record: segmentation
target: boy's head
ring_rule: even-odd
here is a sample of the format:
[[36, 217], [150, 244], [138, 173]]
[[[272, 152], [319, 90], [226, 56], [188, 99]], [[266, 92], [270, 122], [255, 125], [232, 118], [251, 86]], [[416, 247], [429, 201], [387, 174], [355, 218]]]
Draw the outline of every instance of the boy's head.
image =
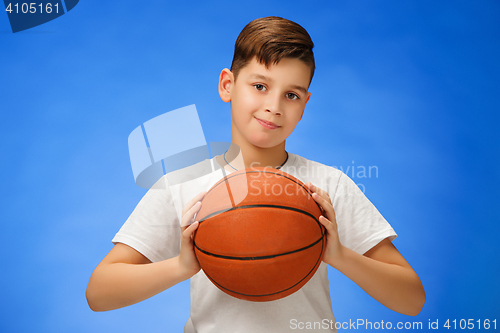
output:
[[301, 60], [310, 67], [311, 73], [310, 82], [314, 74], [315, 66], [314, 56], [312, 50], [314, 45], [308, 33], [303, 27], [296, 23], [280, 17], [269, 16], [271, 17], [260, 18], [252, 21], [246, 25], [239, 35], [236, 41], [234, 55], [231, 70], [236, 80], [240, 70], [250, 62], [255, 57], [258, 62], [263, 64], [267, 67], [273, 64], [276, 64], [284, 58], [293, 58]]
[[312, 50], [313, 44], [307, 32], [300, 25], [285, 19], [277, 17], [268, 17], [252, 21], [241, 32], [236, 42], [233, 62], [230, 70], [226, 68], [222, 70], [219, 79], [219, 92], [221, 99], [225, 102], [231, 102], [231, 119], [233, 142], [240, 147], [276, 148], [284, 154], [285, 139], [290, 135], [301, 118], [311, 94], [308, 90], [315, 68]]

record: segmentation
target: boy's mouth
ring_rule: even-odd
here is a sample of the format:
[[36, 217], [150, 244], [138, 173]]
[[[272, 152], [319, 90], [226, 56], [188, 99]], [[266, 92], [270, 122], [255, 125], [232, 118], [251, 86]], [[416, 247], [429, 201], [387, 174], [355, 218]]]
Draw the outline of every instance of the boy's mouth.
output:
[[265, 128], [270, 129], [275, 129], [279, 127], [281, 127], [272, 122], [266, 121], [258, 118], [254, 118]]

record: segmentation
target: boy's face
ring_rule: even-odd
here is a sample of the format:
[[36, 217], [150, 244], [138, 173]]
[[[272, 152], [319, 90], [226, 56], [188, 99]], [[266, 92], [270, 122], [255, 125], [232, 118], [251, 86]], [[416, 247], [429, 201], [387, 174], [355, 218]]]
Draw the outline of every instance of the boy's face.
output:
[[231, 72], [226, 69], [222, 71], [219, 84], [219, 91], [222, 99], [227, 102], [231, 100], [231, 117], [233, 142], [242, 147], [250, 144], [262, 148], [269, 148], [281, 145], [292, 132], [297, 124], [301, 119], [310, 94], [307, 90], [309, 85], [311, 72], [309, 66], [300, 60], [291, 58], [284, 58], [277, 64], [272, 65], [267, 68], [254, 58], [244, 67], [240, 70], [236, 82]]

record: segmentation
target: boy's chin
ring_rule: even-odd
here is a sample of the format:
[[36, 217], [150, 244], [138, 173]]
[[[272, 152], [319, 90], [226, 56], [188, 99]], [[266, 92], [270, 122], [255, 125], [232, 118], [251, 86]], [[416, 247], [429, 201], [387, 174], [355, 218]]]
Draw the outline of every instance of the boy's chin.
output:
[[274, 142], [266, 141], [260, 140], [262, 141], [255, 141], [251, 143], [256, 147], [263, 149], [270, 149], [275, 148], [278, 146], [280, 146], [281, 142]]
[[246, 141], [246, 142], [253, 146], [257, 148], [266, 149], [271, 149], [281, 145], [285, 142], [283, 140], [276, 135], [275, 136], [269, 135], [263, 135], [260, 133], [251, 133], [250, 135], [241, 137]]

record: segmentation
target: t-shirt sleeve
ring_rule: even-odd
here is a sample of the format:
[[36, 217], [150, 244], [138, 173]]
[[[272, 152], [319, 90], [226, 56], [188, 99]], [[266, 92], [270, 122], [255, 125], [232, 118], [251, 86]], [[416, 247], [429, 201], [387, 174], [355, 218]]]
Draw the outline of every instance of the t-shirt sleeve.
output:
[[335, 192], [333, 202], [338, 226], [339, 238], [342, 244], [347, 247], [358, 253], [363, 254], [386, 238], [389, 238], [391, 241], [397, 237], [395, 231], [355, 183], [346, 175], [342, 173], [339, 179]]
[[120, 243], [128, 245], [136, 250], [153, 262], [164, 260], [176, 256], [180, 253], [180, 222], [176, 211], [165, 175], [146, 193], [124, 224], [112, 240], [113, 244]]

